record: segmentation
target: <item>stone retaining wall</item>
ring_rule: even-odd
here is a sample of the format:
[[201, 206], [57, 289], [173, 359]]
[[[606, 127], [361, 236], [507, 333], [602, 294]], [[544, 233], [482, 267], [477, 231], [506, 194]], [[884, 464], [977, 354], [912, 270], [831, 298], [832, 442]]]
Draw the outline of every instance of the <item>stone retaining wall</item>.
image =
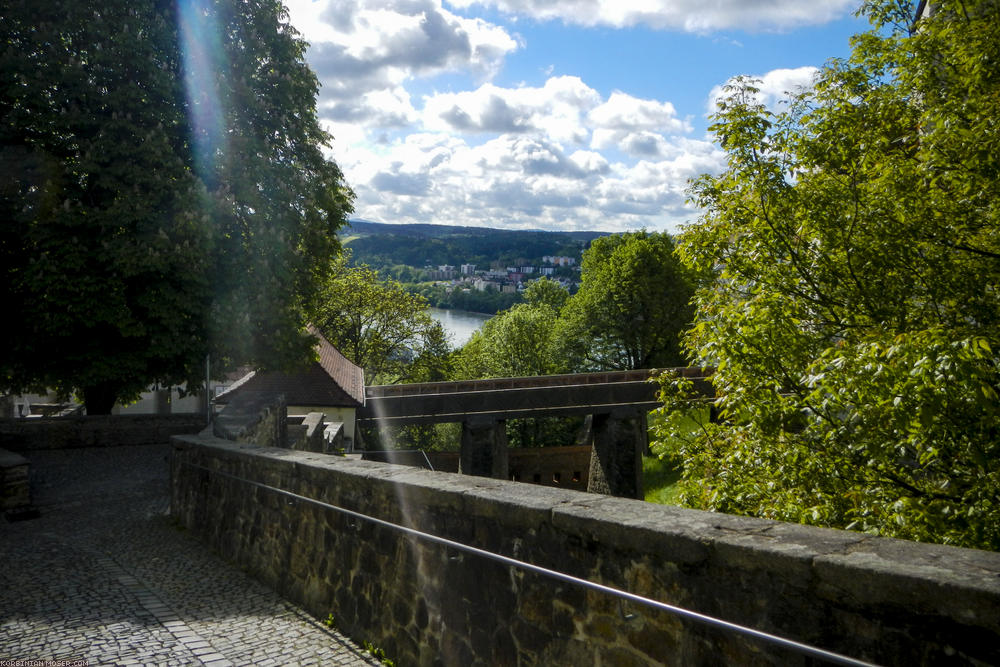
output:
[[119, 415], [0, 419], [0, 447], [20, 452], [43, 449], [60, 449], [84, 447], [162, 444], [169, 442], [172, 435], [196, 433], [205, 428], [206, 420], [205, 414], [175, 414], [171, 415]]
[[815, 665], [794, 653], [574, 586], [405, 536], [396, 531], [282, 496], [225, 475], [248, 479], [651, 598], [881, 664], [1000, 664], [1000, 554], [870, 537], [861, 534], [700, 512], [572, 491], [224, 441], [206, 436], [174, 437], [170, 509], [179, 522], [278, 591], [324, 620], [331, 613], [337, 626], [358, 640], [377, 644], [399, 665], [715, 665]]

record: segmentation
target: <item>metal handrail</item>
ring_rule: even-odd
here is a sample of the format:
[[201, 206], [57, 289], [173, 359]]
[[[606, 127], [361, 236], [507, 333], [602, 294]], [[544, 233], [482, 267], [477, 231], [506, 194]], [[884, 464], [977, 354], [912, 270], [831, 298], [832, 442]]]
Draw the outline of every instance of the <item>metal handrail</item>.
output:
[[876, 667], [875, 663], [867, 662], [810, 645], [656, 600], [522, 561], [374, 517], [282, 489], [183, 460], [182, 464], [264, 489], [288, 498], [328, 509], [437, 544], [585, 588], [597, 591], [681, 617], [698, 623], [754, 638], [761, 641], [834, 664], [856, 667]]

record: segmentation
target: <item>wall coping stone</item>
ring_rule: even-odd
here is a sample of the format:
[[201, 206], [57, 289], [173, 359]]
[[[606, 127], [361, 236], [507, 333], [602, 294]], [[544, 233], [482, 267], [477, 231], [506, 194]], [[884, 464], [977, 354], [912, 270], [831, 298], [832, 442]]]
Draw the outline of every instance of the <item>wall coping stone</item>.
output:
[[28, 418], [0, 419], [0, 446], [19, 452], [42, 450], [156, 444], [168, 443], [171, 436], [186, 433], [197, 433], [206, 427], [206, 416], [202, 413], [176, 413], [169, 415], [140, 414], [136, 415], [80, 415]]

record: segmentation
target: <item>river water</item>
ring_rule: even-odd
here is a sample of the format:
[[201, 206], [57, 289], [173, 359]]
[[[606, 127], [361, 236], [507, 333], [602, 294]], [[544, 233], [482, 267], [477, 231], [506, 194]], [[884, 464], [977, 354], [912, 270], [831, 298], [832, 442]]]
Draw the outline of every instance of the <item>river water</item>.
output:
[[491, 315], [460, 310], [450, 310], [434, 308], [429, 309], [431, 317], [440, 322], [448, 336], [451, 345], [455, 348], [460, 347], [466, 343], [475, 331], [479, 329], [486, 320], [490, 319]]

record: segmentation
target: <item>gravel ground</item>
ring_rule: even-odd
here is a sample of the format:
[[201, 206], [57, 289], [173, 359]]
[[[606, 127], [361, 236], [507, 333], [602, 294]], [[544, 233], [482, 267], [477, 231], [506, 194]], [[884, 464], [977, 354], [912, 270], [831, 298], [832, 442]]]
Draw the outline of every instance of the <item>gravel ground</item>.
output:
[[7, 660], [77, 661], [78, 665], [344, 665], [379, 664], [360, 648], [221, 559], [168, 520], [168, 445], [30, 451], [33, 502], [41, 517], [12, 523], [0, 519], [0, 666]]

